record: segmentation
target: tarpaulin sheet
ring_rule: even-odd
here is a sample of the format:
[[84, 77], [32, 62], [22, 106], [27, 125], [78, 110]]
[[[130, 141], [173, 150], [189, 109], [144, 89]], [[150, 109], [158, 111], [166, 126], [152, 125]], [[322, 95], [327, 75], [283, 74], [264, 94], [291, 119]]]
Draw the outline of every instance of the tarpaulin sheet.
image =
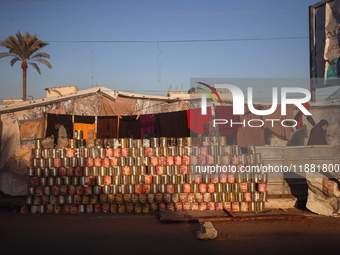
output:
[[186, 110], [190, 109], [190, 101], [171, 101], [157, 100], [141, 99], [137, 99], [137, 100], [135, 108], [135, 114], [151, 114], [162, 113], [180, 111]]
[[306, 206], [309, 210], [313, 212], [321, 215], [330, 216], [340, 216], [340, 193], [339, 189], [340, 185], [339, 179], [332, 178], [328, 178], [328, 177], [320, 173], [314, 172], [307, 173], [306, 179], [308, 186], [308, 198]]
[[0, 166], [0, 190], [5, 193], [11, 195], [25, 195], [27, 192], [27, 161], [26, 161], [20, 157], [20, 138], [19, 123], [15, 114], [8, 114], [4, 115], [1, 115], [2, 129], [1, 135]]
[[102, 105], [101, 109], [100, 116], [115, 116], [133, 114], [135, 110], [136, 101], [138, 100], [129, 98], [121, 97], [117, 97], [115, 101], [113, 101], [105, 97], [102, 97], [101, 101]]
[[72, 109], [72, 113], [69, 113], [75, 115], [93, 116], [97, 116], [100, 114], [102, 106], [101, 102], [101, 98], [105, 98], [100, 95], [92, 95], [94, 96], [90, 96], [74, 99], [72, 101], [73, 106]]

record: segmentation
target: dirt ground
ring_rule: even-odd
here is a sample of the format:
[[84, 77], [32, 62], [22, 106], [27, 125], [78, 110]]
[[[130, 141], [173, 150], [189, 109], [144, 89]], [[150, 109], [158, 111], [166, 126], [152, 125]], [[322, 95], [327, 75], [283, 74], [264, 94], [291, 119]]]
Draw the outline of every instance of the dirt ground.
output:
[[340, 218], [335, 218], [315, 216], [313, 220], [273, 220], [234, 222], [212, 222], [218, 233], [216, 240], [197, 240], [195, 234], [199, 229], [199, 223], [160, 223], [159, 218], [153, 214], [80, 214], [76, 215], [68, 214], [55, 215], [43, 214], [22, 214], [14, 212], [0, 212], [0, 254], [148, 254], [274, 254], [339, 254], [340, 234]]

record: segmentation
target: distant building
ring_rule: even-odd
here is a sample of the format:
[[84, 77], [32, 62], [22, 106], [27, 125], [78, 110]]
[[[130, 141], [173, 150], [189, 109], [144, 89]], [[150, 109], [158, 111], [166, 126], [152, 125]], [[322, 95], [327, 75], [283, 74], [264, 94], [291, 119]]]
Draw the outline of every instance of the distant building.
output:
[[3, 104], [4, 103], [8, 105], [17, 103], [22, 102], [24, 101], [21, 99], [6, 99], [8, 100], [3, 100]]
[[[75, 86], [63, 86], [63, 87], [45, 88], [45, 89], [47, 92], [47, 98], [56, 96], [68, 94], [73, 93], [78, 91], [78, 88]], [[8, 105], [23, 102], [23, 100], [21, 99], [7, 99], [2, 101], [6, 104]], [[33, 102], [33, 97], [31, 96], [28, 96], [28, 101], [30, 101], [30, 97]]]
[[[182, 92], [178, 93], [178, 89], [176, 87], [175, 93], [173, 93], [172, 88], [172, 86], [170, 86], [167, 96], [171, 98], [177, 98], [190, 99], [190, 96], [203, 94], [202, 93], [202, 90], [201, 90], [197, 88], [190, 88], [188, 92], [188, 94], [184, 94], [183, 91], [183, 86], [181, 87], [181, 91]], [[218, 88], [217, 91], [222, 100], [224, 99], [227, 100], [232, 100], [232, 94], [229, 90], [225, 89], [224, 90], [223, 92], [221, 88]], [[205, 93], [204, 91], [203, 93]]]
[[77, 90], [79, 89], [75, 86], [63, 86], [63, 87], [45, 88], [45, 89], [47, 92], [47, 98], [61, 95], [63, 95], [68, 94], [79, 91]]

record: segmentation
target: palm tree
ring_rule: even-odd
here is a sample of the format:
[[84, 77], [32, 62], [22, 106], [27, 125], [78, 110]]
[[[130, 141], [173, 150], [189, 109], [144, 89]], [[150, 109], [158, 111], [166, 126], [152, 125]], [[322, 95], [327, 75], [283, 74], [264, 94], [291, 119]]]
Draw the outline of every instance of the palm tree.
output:
[[31, 36], [31, 34], [27, 32], [22, 36], [19, 30], [16, 34], [16, 39], [14, 36], [10, 36], [2, 42], [0, 42], [0, 46], [6, 47], [10, 51], [0, 53], [0, 58], [7, 57], [13, 57], [10, 63], [12, 67], [17, 61], [21, 61], [21, 67], [23, 71], [23, 101], [27, 101], [27, 72], [28, 64], [32, 66], [36, 69], [39, 74], [41, 74], [40, 69], [36, 62], [39, 62], [45, 65], [50, 69], [52, 68], [51, 64], [44, 58], [50, 59], [50, 55], [46, 53], [37, 51], [40, 49], [48, 45], [48, 43], [38, 40], [36, 35]]

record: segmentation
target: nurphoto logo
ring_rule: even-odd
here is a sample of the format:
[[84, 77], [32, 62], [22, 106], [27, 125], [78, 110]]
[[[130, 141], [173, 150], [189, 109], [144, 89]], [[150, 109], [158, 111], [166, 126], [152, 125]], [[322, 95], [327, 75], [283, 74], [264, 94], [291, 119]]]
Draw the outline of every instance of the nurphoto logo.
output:
[[[294, 87], [281, 87], [280, 95], [281, 95], [280, 101], [281, 105], [281, 115], [285, 116], [287, 105], [295, 105], [305, 116], [312, 115], [303, 104], [309, 102], [311, 95], [310, 91], [304, 88]], [[240, 88], [234, 85], [228, 84], [217, 84], [213, 87], [203, 82], [197, 82], [197, 83], [206, 87], [212, 91], [215, 94], [219, 101], [220, 105], [222, 105], [222, 101], [216, 89], [226, 89], [230, 91], [232, 95], [233, 115], [245, 115], [245, 98], [244, 94]], [[262, 116], [273, 114], [276, 110], [278, 106], [278, 87], [272, 87], [272, 103], [270, 108], [262, 110], [254, 108], [253, 95], [253, 87], [247, 87], [247, 104], [249, 111], [255, 115]], [[206, 115], [207, 113], [207, 94], [212, 98], [216, 106], [217, 104], [214, 95], [205, 88], [197, 88], [207, 93], [202, 95], [201, 96], [201, 114]], [[265, 121], [271, 122], [273, 127], [275, 122], [280, 121], [279, 119], [264, 119], [252, 119], [248, 121], [248, 126], [253, 127], [259, 127], [263, 126]], [[235, 125], [246, 125], [245, 121], [243, 122], [232, 122], [232, 120], [222, 119], [214, 119], [213, 122], [214, 127], [217, 125], [221, 125], [229, 123], [230, 126]], [[283, 127], [293, 127], [297, 125], [297, 121], [293, 119], [286, 119], [280, 122]], [[297, 93], [305, 95], [301, 98], [288, 98], [288, 93]], [[259, 123], [256, 125], [253, 123]]]

